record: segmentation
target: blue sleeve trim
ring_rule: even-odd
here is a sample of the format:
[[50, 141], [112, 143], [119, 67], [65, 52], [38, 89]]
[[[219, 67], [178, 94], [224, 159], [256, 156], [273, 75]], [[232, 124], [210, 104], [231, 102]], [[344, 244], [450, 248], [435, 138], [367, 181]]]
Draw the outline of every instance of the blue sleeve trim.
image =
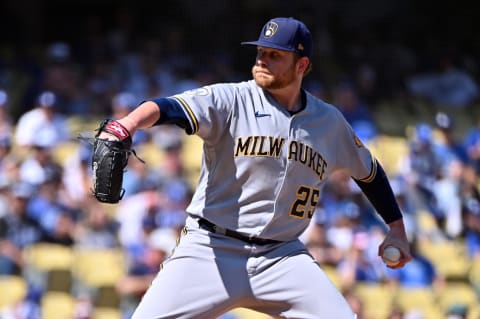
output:
[[153, 125], [172, 124], [176, 125], [185, 130], [187, 134], [191, 134], [195, 133], [195, 129], [193, 128], [185, 111], [181, 104], [175, 99], [165, 98], [156, 98], [151, 101], [156, 103], [160, 110], [160, 117], [158, 121]]
[[381, 165], [375, 160], [376, 170], [376, 174], [370, 182], [366, 182], [354, 179], [357, 184], [382, 218], [384, 222], [388, 224], [402, 218], [402, 213], [399, 207], [392, 189], [385, 172]]

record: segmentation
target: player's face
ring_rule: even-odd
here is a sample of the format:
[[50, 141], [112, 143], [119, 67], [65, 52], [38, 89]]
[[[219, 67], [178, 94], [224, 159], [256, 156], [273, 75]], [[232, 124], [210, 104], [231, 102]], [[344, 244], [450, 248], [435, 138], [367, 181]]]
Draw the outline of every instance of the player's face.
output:
[[286, 87], [299, 79], [299, 75], [297, 73], [297, 69], [296, 65], [297, 61], [295, 54], [291, 52], [258, 46], [257, 51], [256, 62], [252, 69], [252, 74], [254, 79], [259, 86], [265, 89], [280, 89]]

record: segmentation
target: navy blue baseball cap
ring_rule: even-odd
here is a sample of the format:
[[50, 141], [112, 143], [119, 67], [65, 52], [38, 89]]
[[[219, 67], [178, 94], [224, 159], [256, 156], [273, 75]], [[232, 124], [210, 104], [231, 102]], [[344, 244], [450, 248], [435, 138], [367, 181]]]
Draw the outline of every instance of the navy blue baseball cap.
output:
[[304, 23], [291, 17], [287, 18], [283, 17], [278, 17], [270, 20], [264, 25], [257, 41], [245, 42], [240, 43], [243, 45], [253, 45], [260, 46], [298, 53], [302, 56], [310, 57], [312, 50], [312, 39], [310, 31]]

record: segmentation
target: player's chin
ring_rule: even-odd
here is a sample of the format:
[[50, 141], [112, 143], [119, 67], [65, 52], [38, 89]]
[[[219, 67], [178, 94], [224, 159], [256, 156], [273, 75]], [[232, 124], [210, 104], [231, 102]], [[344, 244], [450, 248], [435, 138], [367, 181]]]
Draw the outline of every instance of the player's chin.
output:
[[262, 72], [254, 72], [253, 75], [254, 79], [258, 86], [262, 87], [263, 88], [269, 88], [271, 85], [273, 81], [273, 78], [269, 75], [266, 74]]

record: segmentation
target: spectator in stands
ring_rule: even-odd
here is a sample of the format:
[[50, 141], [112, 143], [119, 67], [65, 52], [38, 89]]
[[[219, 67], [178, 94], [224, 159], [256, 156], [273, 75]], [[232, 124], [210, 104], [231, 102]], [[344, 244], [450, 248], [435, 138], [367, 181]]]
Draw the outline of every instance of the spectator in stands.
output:
[[182, 228], [186, 217], [185, 210], [191, 199], [193, 193], [187, 178], [187, 173], [184, 166], [183, 154], [184, 142], [177, 128], [168, 128], [162, 127], [156, 134], [155, 138], [157, 144], [161, 147], [163, 155], [162, 160], [157, 168], [160, 182], [159, 189], [164, 196], [162, 205], [158, 207], [157, 214], [157, 225], [160, 227], [170, 227], [178, 229]]
[[451, 117], [447, 114], [443, 112], [438, 112], [435, 116], [435, 121], [436, 127], [440, 134], [440, 140], [437, 146], [437, 151], [439, 155], [443, 162], [443, 166], [448, 166], [449, 163], [453, 161], [458, 161], [464, 165], [468, 163], [468, 154], [466, 149], [464, 143], [456, 138], [455, 133], [456, 128]]
[[407, 183], [410, 197], [415, 211], [421, 210], [425, 210], [429, 212], [434, 216], [438, 223], [441, 223], [444, 217], [438, 208], [434, 192], [434, 185], [441, 172], [441, 162], [435, 150], [432, 127], [428, 124], [423, 122], [416, 125], [412, 134], [409, 138], [409, 150], [405, 157], [401, 159], [399, 163], [401, 176]]
[[119, 226], [117, 222], [109, 213], [104, 206], [97, 202], [93, 201], [86, 204], [83, 210], [83, 219], [79, 220], [77, 226], [77, 230], [75, 233], [75, 246], [81, 248], [117, 248], [121, 246], [118, 237], [118, 232]]
[[409, 153], [400, 161], [401, 169], [401, 176], [408, 184], [408, 191], [407, 196], [412, 199], [413, 211], [423, 210], [431, 213], [437, 223], [439, 234], [453, 238], [459, 236], [462, 231], [460, 193], [460, 182], [465, 163], [465, 153], [462, 147], [456, 142], [453, 136], [453, 125], [451, 119], [444, 113], [438, 113], [435, 119], [437, 128], [440, 134], [440, 138], [435, 137], [433, 127], [424, 122], [418, 123], [409, 139]]
[[61, 172], [62, 170], [61, 166], [55, 161], [54, 155], [55, 147], [51, 144], [45, 143], [41, 140], [37, 140], [31, 145], [28, 153], [26, 153], [19, 167], [19, 176], [20, 180], [29, 183], [33, 185], [38, 186], [48, 180], [49, 176], [53, 172]]
[[28, 203], [34, 192], [33, 188], [29, 185], [24, 183], [18, 183], [11, 186], [9, 194], [10, 198], [10, 209], [5, 216], [0, 217], [0, 274], [7, 275], [12, 274], [21, 275], [23, 265], [22, 250], [29, 245], [42, 241], [46, 238], [46, 234], [38, 222], [29, 216], [28, 211]]
[[182, 153], [184, 144], [183, 137], [180, 132], [178, 127], [166, 127], [163, 126], [155, 129], [152, 137], [155, 144], [159, 146], [163, 154], [162, 160], [156, 168], [164, 180], [173, 180], [179, 178], [186, 178], [187, 173], [185, 170], [182, 157]]
[[140, 192], [131, 196], [126, 197], [119, 205], [116, 215], [116, 219], [119, 224], [119, 238], [122, 244], [130, 253], [135, 254], [139, 246], [143, 245], [143, 239], [148, 229], [163, 228], [167, 227], [179, 231], [183, 228], [185, 221], [185, 209], [191, 198], [191, 187], [182, 180], [169, 180], [159, 185], [158, 183], [149, 183], [144, 185], [144, 189]]
[[438, 210], [441, 216], [440, 221], [441, 230], [450, 238], [455, 238], [461, 235], [462, 231], [461, 194], [460, 195], [461, 181], [464, 168], [459, 161], [453, 161], [443, 168], [433, 186], [433, 192]]
[[67, 156], [66, 160], [62, 162], [63, 178], [63, 184], [65, 188], [66, 195], [70, 201], [70, 206], [74, 208], [79, 208], [84, 207], [85, 203], [96, 199], [91, 196], [92, 182], [92, 169], [91, 165], [92, 151], [92, 145], [86, 142], [82, 141], [74, 151]]
[[477, 175], [472, 167], [467, 167], [464, 171], [461, 188], [462, 210], [465, 243], [469, 257], [473, 259], [477, 259], [480, 258], [480, 191], [477, 186]]
[[391, 177], [391, 186], [398, 204], [403, 214], [404, 218], [405, 226], [408, 238], [413, 238], [415, 234], [417, 234], [422, 231], [418, 225], [418, 216], [413, 203], [412, 202], [411, 194], [410, 194], [408, 182], [405, 180], [404, 176], [398, 174]]
[[136, 158], [129, 161], [127, 169], [124, 174], [123, 179], [123, 187], [125, 190], [125, 197], [131, 196], [138, 193], [155, 186], [158, 184], [159, 176], [158, 178], [159, 173], [152, 165], [148, 165], [141, 161]]
[[119, 204], [115, 215], [115, 219], [119, 226], [118, 235], [121, 245], [129, 252], [133, 253], [134, 255], [138, 248], [143, 245], [145, 238], [145, 231], [144, 227], [150, 225], [152, 229], [157, 227], [154, 215], [158, 208], [163, 203], [163, 196], [156, 185], [152, 184], [152, 186], [139, 193], [124, 198]]
[[370, 238], [369, 232], [358, 232], [354, 234], [354, 238], [350, 249], [337, 267], [337, 271], [339, 275], [342, 288], [351, 288], [358, 282], [374, 284], [382, 282], [385, 278], [385, 267], [379, 262], [377, 260], [372, 252], [372, 246], [379, 243], [375, 242], [372, 242], [375, 237]]
[[316, 261], [321, 265], [336, 266], [343, 256], [341, 251], [334, 246], [327, 238], [327, 229], [328, 227], [326, 223], [325, 210], [321, 207], [316, 207], [314, 214], [315, 217], [301, 238], [306, 244], [310, 252]]
[[328, 180], [320, 203], [322, 208], [321, 214], [314, 214], [313, 217], [314, 221], [326, 225], [326, 231], [333, 224], [337, 218], [343, 215], [345, 216], [359, 213], [359, 208], [352, 198], [352, 185], [350, 182], [350, 177], [345, 172], [338, 172]]
[[54, 92], [47, 91], [42, 93], [37, 97], [35, 108], [21, 115], [18, 121], [15, 132], [15, 141], [19, 146], [48, 145], [52, 147], [70, 139], [70, 133], [66, 117], [61, 114], [56, 110], [58, 99]]
[[13, 122], [8, 112], [9, 103], [9, 99], [8, 94], [5, 90], [0, 90], [0, 137], [10, 137], [13, 133]]
[[77, 217], [78, 213], [66, 207], [63, 207], [63, 210], [60, 211], [56, 217], [54, 226], [46, 235], [45, 242], [61, 245], [69, 247], [72, 247], [76, 244], [74, 235], [76, 230]]
[[337, 106], [363, 142], [367, 142], [377, 136], [377, 127], [370, 109], [368, 105], [361, 101], [354, 84], [348, 81], [340, 81], [335, 87], [333, 91], [333, 103]]
[[14, 154], [13, 156], [12, 149], [13, 145], [12, 145], [10, 136], [0, 136], [0, 177], [1, 181], [5, 184], [9, 183], [13, 179], [11, 175], [15, 173], [11, 171], [13, 170], [11, 165], [13, 160]]
[[7, 179], [0, 172], [0, 217], [5, 216], [7, 213], [9, 209], [10, 204], [9, 202], [8, 193], [9, 183]]
[[170, 227], [178, 230], [179, 231], [183, 228], [186, 216], [185, 212], [186, 208], [190, 202], [192, 195], [192, 190], [189, 184], [184, 180], [179, 179], [162, 185], [161, 190], [165, 195], [165, 201], [157, 213], [156, 219], [159, 226], [162, 227]]
[[126, 277], [121, 280], [117, 285], [117, 289], [122, 297], [122, 311], [125, 318], [129, 318], [136, 306], [156, 275], [163, 262], [169, 256], [176, 245], [177, 231], [169, 228], [158, 228], [149, 234], [148, 238], [145, 242], [145, 246], [142, 254], [139, 259], [134, 259], [130, 265]]
[[461, 200], [460, 187], [463, 172], [468, 161], [467, 151], [463, 144], [458, 141], [454, 135], [454, 124], [451, 118], [445, 112], [438, 112], [435, 117], [435, 121], [437, 129], [440, 134], [439, 138], [436, 139], [435, 148], [436, 155], [440, 162], [440, 167], [438, 177], [433, 189], [435, 195], [439, 210], [444, 217], [444, 222], [443, 229], [449, 237], [454, 238], [460, 235], [462, 231]]
[[40, 183], [31, 185], [36, 186], [36, 193], [29, 202], [29, 215], [40, 223], [45, 230], [50, 234], [53, 234], [57, 224], [58, 218], [63, 215], [67, 207], [62, 201], [65, 198], [62, 198], [63, 193], [61, 192], [62, 182], [62, 170], [60, 166], [48, 166], [44, 172], [44, 178]]
[[446, 312], [446, 319], [467, 319], [469, 313], [469, 309], [467, 305], [459, 304], [454, 304], [449, 307]]
[[477, 120], [477, 125], [469, 129], [466, 133], [464, 139], [464, 143], [467, 150], [469, 164], [474, 167], [477, 175], [480, 175], [480, 116]]
[[427, 99], [428, 101], [438, 105], [444, 105], [459, 108], [468, 106], [478, 99], [480, 93], [479, 88], [471, 74], [470, 74], [458, 64], [453, 56], [448, 53], [439, 57], [436, 69], [431, 72], [420, 73], [411, 77], [406, 80], [406, 87], [411, 95]]
[[111, 104], [112, 119], [119, 119], [127, 115], [130, 111], [134, 109], [137, 103], [137, 98], [132, 93], [128, 92], [120, 92], [115, 95], [112, 99]]

